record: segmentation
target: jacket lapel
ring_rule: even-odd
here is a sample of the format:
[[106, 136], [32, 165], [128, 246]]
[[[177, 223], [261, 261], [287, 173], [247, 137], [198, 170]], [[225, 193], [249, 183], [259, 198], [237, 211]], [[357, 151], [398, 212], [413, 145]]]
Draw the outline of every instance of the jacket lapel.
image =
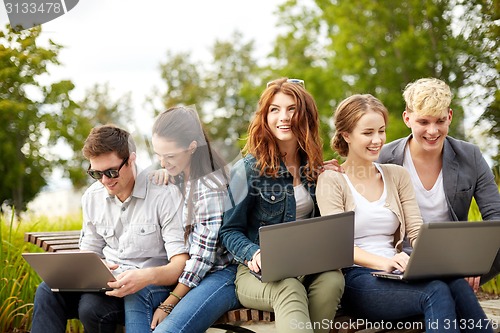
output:
[[444, 143], [443, 156], [442, 174], [443, 178], [443, 183], [445, 194], [448, 200], [451, 207], [455, 199], [455, 194], [457, 191], [459, 164], [455, 159], [456, 154], [453, 149], [447, 138], [446, 138]]
[[412, 136], [411, 133], [410, 135], [403, 139], [399, 141], [397, 145], [394, 146], [392, 151], [391, 154], [390, 160], [387, 161], [387, 163], [402, 165], [404, 160], [405, 150], [406, 147], [408, 142]]

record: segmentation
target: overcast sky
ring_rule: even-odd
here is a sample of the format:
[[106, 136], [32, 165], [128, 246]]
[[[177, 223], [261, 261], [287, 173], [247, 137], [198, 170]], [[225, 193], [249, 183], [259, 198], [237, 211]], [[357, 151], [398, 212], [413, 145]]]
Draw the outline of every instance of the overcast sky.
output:
[[[165, 61], [167, 49], [174, 52], [192, 52], [194, 59], [202, 60], [208, 57], [210, 48], [216, 39], [227, 40], [235, 30], [241, 31], [247, 41], [254, 40], [258, 56], [265, 56], [271, 49], [271, 45], [276, 35], [276, 19], [273, 14], [282, 0], [141, 0], [80, 0], [77, 6], [62, 16], [42, 25], [42, 36], [44, 40], [49, 38], [65, 47], [58, 56], [63, 65], [51, 70], [50, 80], [71, 79], [76, 86], [73, 98], [79, 99], [92, 84], [109, 82], [113, 99], [131, 90], [135, 113], [140, 112], [146, 95], [150, 94], [153, 86], [163, 87], [160, 78], [159, 63]], [[4, 26], [9, 21], [4, 6], [0, 4], [0, 23]]]

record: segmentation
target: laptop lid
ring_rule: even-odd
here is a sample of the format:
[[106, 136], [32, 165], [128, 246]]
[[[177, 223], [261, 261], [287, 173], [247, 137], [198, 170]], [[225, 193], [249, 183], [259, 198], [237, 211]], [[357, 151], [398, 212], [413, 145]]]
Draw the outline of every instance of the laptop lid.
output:
[[[483, 222], [435, 222], [423, 224], [420, 230], [412, 253], [405, 271], [398, 279], [407, 280], [413, 280], [434, 278], [478, 276], [486, 273], [490, 270], [500, 246], [500, 221], [485, 221]], [[384, 272], [382, 277], [397, 278], [396, 276]]]
[[342, 213], [260, 227], [259, 232], [261, 255], [261, 282], [271, 282], [290, 277], [294, 277], [338, 269], [349, 266], [353, 264], [354, 237], [354, 211]]
[[103, 292], [101, 291], [113, 290], [106, 283], [116, 280], [112, 273], [107, 266], [96, 253], [92, 252], [81, 251], [79, 252], [59, 252], [29, 253], [22, 253], [22, 256], [39, 275], [46, 284], [54, 291]]

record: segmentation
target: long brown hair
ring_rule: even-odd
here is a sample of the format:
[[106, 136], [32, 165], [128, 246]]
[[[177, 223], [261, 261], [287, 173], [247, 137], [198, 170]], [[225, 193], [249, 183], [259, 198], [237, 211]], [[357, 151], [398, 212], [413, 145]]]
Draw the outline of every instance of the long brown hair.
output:
[[[197, 141], [197, 147], [192, 156], [190, 167], [189, 179], [184, 179], [179, 176], [171, 178], [171, 181], [179, 186], [185, 186], [186, 181], [193, 181], [187, 198], [188, 210], [184, 239], [187, 240], [194, 227], [192, 219], [193, 215], [193, 189], [195, 181], [201, 181], [209, 188], [215, 191], [223, 191], [227, 190], [228, 178], [225, 168], [226, 164], [222, 157], [213, 148], [205, 130], [196, 112], [192, 107], [171, 107], [157, 116], [152, 131], [153, 135], [157, 135], [162, 138], [175, 142], [180, 146], [186, 149], [192, 141]], [[215, 172], [221, 172], [222, 179], [214, 175]]]
[[296, 136], [298, 143], [300, 156], [306, 158], [307, 164], [304, 170], [304, 174], [309, 181], [316, 181], [318, 175], [318, 171], [323, 164], [322, 145], [322, 141], [319, 134], [319, 116], [317, 106], [311, 94], [307, 92], [303, 86], [286, 78], [282, 78], [270, 82], [262, 94], [259, 101], [257, 110], [253, 120], [249, 126], [247, 143], [243, 149], [244, 153], [251, 153], [257, 160], [257, 168], [259, 168], [261, 176], [265, 174], [273, 177], [277, 177], [280, 166], [280, 161], [283, 156], [280, 152], [276, 141], [267, 122], [267, 117], [270, 105], [275, 95], [280, 92], [290, 96], [294, 99], [296, 106], [296, 110], [293, 115], [291, 121], [292, 132]]

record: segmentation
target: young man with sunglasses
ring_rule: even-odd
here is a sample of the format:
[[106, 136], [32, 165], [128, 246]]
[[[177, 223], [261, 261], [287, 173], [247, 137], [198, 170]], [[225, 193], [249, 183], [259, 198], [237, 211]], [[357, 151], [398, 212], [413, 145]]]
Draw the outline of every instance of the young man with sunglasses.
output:
[[134, 320], [146, 316], [152, 316], [153, 310], [142, 306], [136, 309], [127, 309], [127, 313], [134, 314], [124, 319], [124, 309], [131, 304], [138, 304], [137, 300], [146, 298], [156, 305], [161, 303], [169, 294], [170, 290], [167, 286], [176, 284], [188, 258], [187, 250], [184, 243], [182, 226], [178, 210], [181, 204], [181, 196], [174, 185], [161, 186], [155, 185], [148, 181], [146, 173], [139, 172], [136, 163], [135, 145], [129, 133], [115, 126], [106, 125], [94, 128], [85, 141], [83, 153], [90, 163], [87, 173], [97, 181], [88, 188], [82, 197], [83, 227], [80, 242], [80, 250], [91, 251], [100, 255], [115, 273], [116, 281], [108, 283], [112, 290], [105, 293], [89, 292], [53, 292], [43, 281], [38, 288], [35, 297], [32, 327], [31, 333], [46, 332], [65, 333], [67, 319], [78, 318], [83, 324], [86, 332], [105, 332], [114, 333], [118, 324], [126, 323], [127, 329], [134, 330]]

